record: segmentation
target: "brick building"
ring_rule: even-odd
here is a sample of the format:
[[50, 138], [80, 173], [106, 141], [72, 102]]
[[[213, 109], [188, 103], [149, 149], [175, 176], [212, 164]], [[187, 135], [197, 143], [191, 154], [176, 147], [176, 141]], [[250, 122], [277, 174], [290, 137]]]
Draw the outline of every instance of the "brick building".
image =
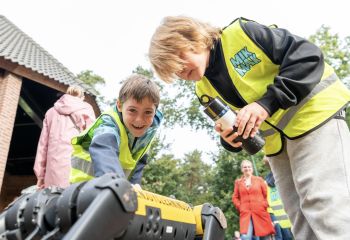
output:
[[97, 93], [93, 89], [79, 80], [66, 68], [43, 48], [6, 18], [0, 15], [0, 189], [1, 193], [0, 198], [0, 210], [16, 197], [20, 194], [21, 189], [36, 184], [36, 180], [33, 170], [36, 149], [41, 130], [43, 120], [45, 113], [66, 90], [68, 86], [73, 84], [79, 85], [85, 89], [86, 93], [85, 101], [91, 104], [95, 111], [96, 115], [101, 114], [95, 98]]

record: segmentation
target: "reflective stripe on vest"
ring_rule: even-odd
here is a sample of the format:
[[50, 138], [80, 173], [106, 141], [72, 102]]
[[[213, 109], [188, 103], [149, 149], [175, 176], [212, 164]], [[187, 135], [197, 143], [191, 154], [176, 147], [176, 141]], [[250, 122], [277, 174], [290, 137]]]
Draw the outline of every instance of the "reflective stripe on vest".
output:
[[[284, 110], [280, 109], [262, 123], [259, 129], [265, 138], [266, 143], [264, 147], [264, 151], [266, 155], [274, 155], [279, 153], [282, 149], [282, 135], [292, 139], [302, 136], [316, 128], [328, 120], [342, 108], [347, 105], [350, 100], [350, 91], [341, 82], [336, 75], [332, 67], [325, 63], [324, 71], [319, 83], [315, 87], [308, 96], [297, 105]], [[274, 64], [269, 58], [249, 37], [244, 31], [241, 26], [243, 20], [239, 19], [223, 30], [221, 37], [221, 43], [226, 67], [233, 84], [237, 90], [239, 94], [248, 104], [258, 100], [264, 95], [268, 86], [274, 83], [274, 79], [279, 73], [279, 65]], [[220, 95], [215, 88], [205, 76], [201, 80], [196, 82], [196, 93], [199, 98], [204, 94], [208, 95], [214, 98]], [[240, 110], [232, 104], [231, 104], [221, 97], [233, 110]]]
[[[287, 111], [279, 121], [277, 125], [277, 129], [283, 130], [287, 126], [289, 122], [302, 106], [314, 96], [318, 93], [325, 89], [338, 80], [337, 76], [334, 72], [333, 74], [324, 80], [318, 83], [314, 88], [298, 105], [290, 107]], [[270, 128], [270, 129], [264, 131], [260, 129], [261, 136], [266, 137], [274, 134], [277, 132], [274, 128]]]
[[268, 186], [267, 197], [268, 202], [269, 206], [269, 212], [273, 214], [276, 218], [276, 219], [282, 228], [289, 228], [291, 227], [291, 223], [285, 211], [281, 200], [278, 192], [276, 188], [272, 188]]
[[90, 176], [94, 176], [94, 173], [92, 163], [82, 159], [75, 156], [73, 156], [71, 160], [71, 167], [75, 169], [83, 171], [85, 173]]

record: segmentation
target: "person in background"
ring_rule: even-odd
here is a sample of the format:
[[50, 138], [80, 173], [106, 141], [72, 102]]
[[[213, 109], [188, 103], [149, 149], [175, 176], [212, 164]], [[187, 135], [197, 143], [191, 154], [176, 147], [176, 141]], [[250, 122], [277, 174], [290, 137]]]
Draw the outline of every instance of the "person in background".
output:
[[96, 121], [88, 129], [72, 140], [74, 150], [71, 159], [72, 167], [70, 179], [71, 183], [86, 181], [95, 177], [99, 177], [107, 173], [117, 173], [120, 177], [129, 179], [130, 183], [140, 187], [143, 169], [147, 163], [147, 153], [163, 118], [162, 113], [157, 109], [160, 101], [159, 90], [157, 86], [153, 81], [142, 75], [135, 74], [127, 78], [121, 87], [117, 101], [115, 106], [100, 115]]
[[235, 181], [232, 199], [234, 205], [239, 212], [240, 222], [240, 231], [242, 240], [250, 240], [254, 237], [258, 237], [262, 240], [271, 239], [271, 235], [275, 233], [274, 227], [271, 221], [269, 213], [267, 211], [268, 204], [267, 199], [267, 188], [266, 184], [262, 178], [253, 175], [253, 170], [252, 163], [247, 160], [243, 160], [241, 164], [241, 169], [243, 176]]
[[81, 87], [72, 85], [68, 87], [66, 94], [62, 95], [46, 113], [43, 121], [43, 125], [37, 148], [37, 151], [34, 166], [34, 171], [37, 178], [37, 188], [41, 189], [52, 186], [63, 188], [69, 187], [70, 161], [72, 151], [71, 140], [73, 136], [77, 135], [88, 127], [95, 119], [95, 115], [92, 106], [86, 102], [84, 102], [84, 92]]
[[240, 236], [240, 232], [238, 231], [234, 231], [234, 235], [232, 239], [233, 240], [241, 240]]
[[[274, 225], [275, 231], [275, 240], [292, 240], [293, 236], [291, 230], [291, 223], [286, 212], [285, 212], [283, 204], [276, 187], [274, 178], [271, 171], [266, 175], [265, 180], [268, 186], [267, 189], [267, 198], [269, 206], [268, 211], [270, 214], [271, 219]], [[268, 161], [268, 157], [264, 156], [263, 160], [267, 168], [270, 169], [269, 163]]]
[[277, 187], [287, 213], [293, 225], [293, 234], [296, 239], [326, 239], [341, 240], [349, 238], [350, 234], [350, 148], [350, 132], [345, 120], [345, 110], [350, 100], [350, 91], [340, 80], [332, 67], [325, 62], [321, 49], [307, 40], [291, 33], [285, 29], [274, 26], [266, 26], [241, 17], [233, 21], [224, 28], [219, 28], [190, 17], [180, 16], [170, 16], [165, 18], [152, 36], [149, 51], [149, 58], [153, 68], [159, 77], [166, 82], [170, 82], [177, 78], [192, 81], [196, 87], [196, 94], [199, 99], [205, 94], [213, 98], [218, 96], [233, 109], [237, 111], [235, 126], [238, 130], [233, 133], [233, 127], [222, 130], [220, 124], [216, 124], [215, 129], [220, 135], [224, 147], [229, 151], [236, 152], [241, 150], [242, 143], [235, 140], [239, 136], [245, 138], [254, 137], [259, 129], [265, 140], [264, 153], [268, 156]]

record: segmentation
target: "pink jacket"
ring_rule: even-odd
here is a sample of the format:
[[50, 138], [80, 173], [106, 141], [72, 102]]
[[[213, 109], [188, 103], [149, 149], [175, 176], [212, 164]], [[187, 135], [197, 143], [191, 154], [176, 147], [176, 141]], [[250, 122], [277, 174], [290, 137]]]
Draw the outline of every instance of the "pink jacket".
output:
[[[71, 141], [72, 137], [79, 133], [77, 127], [82, 131], [92, 123], [95, 119], [95, 115], [91, 105], [76, 97], [66, 94], [65, 94], [58, 100], [57, 100], [53, 107], [46, 112], [40, 137], [38, 144], [36, 157], [34, 167], [34, 171], [38, 180], [44, 180], [44, 186], [47, 187], [52, 186], [65, 187], [69, 186], [70, 162], [72, 150]], [[73, 122], [70, 116], [72, 117], [76, 125]]]

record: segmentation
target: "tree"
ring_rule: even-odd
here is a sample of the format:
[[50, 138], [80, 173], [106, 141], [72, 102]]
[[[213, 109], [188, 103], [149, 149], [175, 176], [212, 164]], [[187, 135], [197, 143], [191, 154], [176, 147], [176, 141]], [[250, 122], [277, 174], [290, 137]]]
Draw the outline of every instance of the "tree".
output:
[[212, 178], [211, 170], [210, 166], [202, 161], [201, 152], [195, 149], [194, 151], [187, 153], [184, 158], [181, 162], [180, 168], [183, 177], [182, 180], [183, 191], [187, 194], [183, 196], [183, 200], [193, 205], [197, 205], [202, 204], [211, 200], [211, 193], [209, 192], [209, 188], [211, 184]]
[[148, 78], [153, 80], [155, 79], [154, 76], [154, 72], [153, 74], [152, 70], [143, 68], [142, 66], [138, 65], [135, 70], [132, 71], [132, 73], [134, 73], [142, 75], [148, 77]]
[[163, 155], [159, 158], [154, 161], [152, 161], [145, 167], [143, 175], [142, 183], [143, 189], [160, 194], [166, 196], [171, 196], [171, 195], [175, 196], [181, 200], [181, 196], [184, 195], [181, 184], [178, 183], [182, 182], [182, 176], [181, 172], [179, 168], [180, 161], [179, 159], [175, 159], [173, 155], [167, 154], [168, 155]]
[[346, 37], [342, 40], [338, 34], [331, 34], [329, 27], [322, 25], [315, 34], [310, 36], [309, 40], [314, 43], [321, 48], [324, 54], [325, 61], [331, 65], [335, 70], [340, 79], [349, 78], [350, 74], [350, 36]]
[[96, 74], [91, 70], [84, 70], [77, 74], [77, 78], [81, 80], [88, 85], [92, 87], [99, 93], [96, 88], [97, 87], [100, 85], [105, 85], [105, 81], [104, 78]]
[[192, 81], [184, 81], [180, 80], [173, 83], [170, 88], [164, 88], [163, 92], [167, 97], [162, 100], [164, 107], [164, 115], [167, 116], [167, 126], [171, 127], [176, 125], [183, 126], [189, 126], [196, 130], [202, 129], [207, 130], [208, 134], [212, 136], [216, 136], [212, 132], [213, 124], [209, 118], [202, 113], [201, 106], [195, 94], [195, 87]]
[[161, 134], [157, 134], [154, 139], [150, 148], [147, 154], [148, 154], [148, 161], [149, 163], [156, 160], [157, 159], [163, 155], [169, 150], [170, 144], [165, 144], [165, 137], [160, 135]]
[[84, 70], [77, 74], [77, 78], [84, 82], [86, 84], [92, 87], [97, 93], [98, 94], [97, 99], [98, 102], [103, 105], [111, 105], [111, 103], [107, 102], [104, 97], [105, 96], [101, 96], [99, 90], [98, 92], [98, 88], [103, 86], [105, 85], [105, 81], [104, 78], [96, 74], [91, 70]]

